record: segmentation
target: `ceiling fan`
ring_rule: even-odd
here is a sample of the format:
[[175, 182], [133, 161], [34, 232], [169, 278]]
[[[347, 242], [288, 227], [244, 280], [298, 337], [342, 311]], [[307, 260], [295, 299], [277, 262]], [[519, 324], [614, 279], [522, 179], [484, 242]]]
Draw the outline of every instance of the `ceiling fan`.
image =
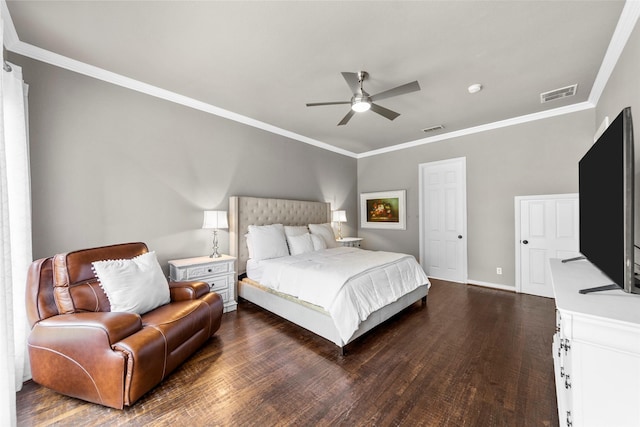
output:
[[361, 71], [356, 73], [350, 72], [341, 72], [353, 94], [350, 101], [323, 102], [319, 103], [307, 103], [306, 107], [345, 104], [351, 104], [351, 108], [345, 116], [338, 124], [337, 126], [346, 125], [353, 115], [357, 112], [363, 112], [370, 109], [375, 112], [390, 120], [397, 118], [400, 114], [391, 110], [374, 103], [376, 101], [421, 90], [418, 82], [414, 81], [379, 93], [374, 95], [369, 95], [363, 88], [363, 82], [368, 76], [367, 71]]

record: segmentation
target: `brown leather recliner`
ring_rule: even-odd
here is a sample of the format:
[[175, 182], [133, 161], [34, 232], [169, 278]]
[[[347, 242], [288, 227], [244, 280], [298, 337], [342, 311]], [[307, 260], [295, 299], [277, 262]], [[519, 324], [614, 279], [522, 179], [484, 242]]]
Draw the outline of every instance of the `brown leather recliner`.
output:
[[210, 338], [220, 327], [223, 309], [222, 297], [209, 290], [208, 284], [201, 282], [169, 282], [171, 302], [142, 315], [110, 311], [110, 303], [93, 272], [91, 262], [110, 259], [130, 259], [148, 252], [145, 243], [127, 243], [60, 254], [33, 262], [28, 272], [26, 302], [28, 319], [32, 328], [28, 341], [28, 345], [33, 381], [66, 395], [118, 409], [134, 404], [140, 397], [159, 383]]

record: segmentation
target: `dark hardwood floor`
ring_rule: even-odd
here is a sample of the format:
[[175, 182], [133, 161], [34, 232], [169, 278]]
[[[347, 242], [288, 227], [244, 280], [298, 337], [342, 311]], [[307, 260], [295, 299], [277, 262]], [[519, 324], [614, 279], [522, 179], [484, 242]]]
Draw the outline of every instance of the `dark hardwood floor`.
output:
[[17, 395], [18, 424], [22, 426], [99, 426], [191, 425], [195, 426], [270, 425], [448, 426], [558, 426], [551, 346], [555, 323], [554, 300], [434, 280], [425, 308], [418, 302], [391, 320], [347, 346], [346, 356], [340, 357], [333, 344], [247, 302], [241, 302], [237, 312], [225, 314], [219, 333], [161, 384], [144, 396], [132, 407], [120, 411], [62, 396], [29, 381]]

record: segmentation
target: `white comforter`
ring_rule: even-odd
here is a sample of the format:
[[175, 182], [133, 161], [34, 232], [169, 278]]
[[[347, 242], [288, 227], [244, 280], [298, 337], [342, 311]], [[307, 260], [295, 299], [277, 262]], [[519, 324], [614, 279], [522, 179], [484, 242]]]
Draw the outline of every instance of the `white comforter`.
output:
[[355, 248], [339, 247], [293, 256], [261, 261], [262, 274], [260, 280], [261, 284], [324, 308], [331, 316], [345, 344], [364, 320], [374, 311], [393, 302], [422, 285], [429, 285], [428, 278], [414, 257], [405, 254], [377, 251], [371, 251]]

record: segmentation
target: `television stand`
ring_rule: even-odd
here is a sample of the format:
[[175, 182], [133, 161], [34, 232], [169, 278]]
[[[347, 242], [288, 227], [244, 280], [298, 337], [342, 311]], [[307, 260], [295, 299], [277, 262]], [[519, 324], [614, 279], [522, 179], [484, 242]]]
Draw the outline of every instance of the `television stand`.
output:
[[575, 426], [590, 427], [599, 426], [640, 426], [640, 411], [637, 406], [640, 401], [640, 323], [640, 295], [621, 292], [600, 294], [597, 298], [579, 294], [579, 289], [594, 287], [611, 281], [589, 262], [561, 263], [559, 259], [550, 259], [550, 267], [557, 311], [555, 334], [553, 338], [552, 355], [554, 368], [560, 427]]

